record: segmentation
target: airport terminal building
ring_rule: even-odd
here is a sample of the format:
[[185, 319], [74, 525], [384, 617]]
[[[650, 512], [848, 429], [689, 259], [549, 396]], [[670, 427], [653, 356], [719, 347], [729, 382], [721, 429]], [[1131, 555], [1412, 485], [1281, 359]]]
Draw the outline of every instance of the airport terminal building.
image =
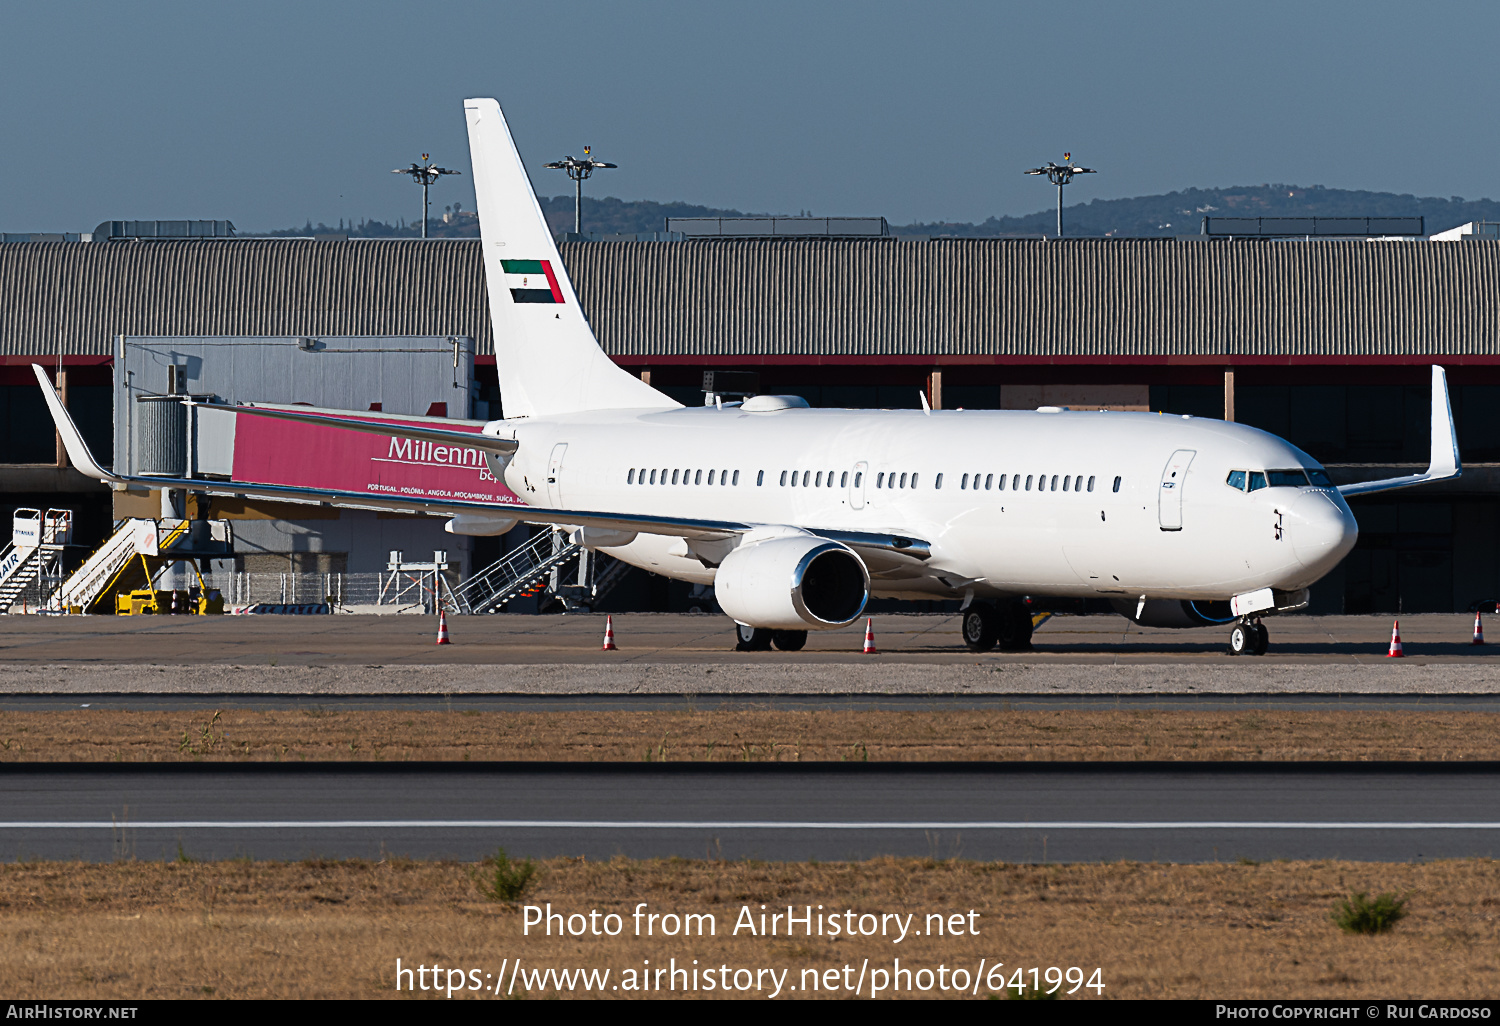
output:
[[[1362, 528], [1357, 549], [1313, 593], [1313, 612], [1457, 611], [1500, 593], [1500, 240], [1396, 241], [1357, 238], [995, 239], [722, 236], [668, 241], [565, 241], [560, 248], [589, 320], [610, 357], [685, 403], [703, 403], [706, 388], [803, 395], [814, 406], [916, 408], [924, 395], [937, 408], [1103, 407], [1235, 419], [1282, 435], [1325, 464], [1338, 482], [1407, 474], [1427, 461], [1430, 364], [1447, 367], [1465, 472], [1460, 480], [1353, 501]], [[186, 238], [118, 223], [117, 237], [0, 243], [0, 485], [7, 507], [74, 508], [81, 537], [101, 540], [136, 497], [111, 492], [66, 466], [28, 365], [41, 362], [57, 379], [71, 411], [101, 458], [135, 467], [139, 397], [165, 392], [172, 372], [186, 393], [482, 421], [502, 415], [478, 240], [401, 240]], [[385, 565], [389, 550], [447, 550], [455, 573], [466, 575], [495, 559], [512, 540], [454, 538], [434, 518], [222, 502], [212, 515], [235, 520], [237, 567], [357, 573]], [[614, 600], [641, 608], [686, 608], [687, 593], [662, 581], [619, 590]]]

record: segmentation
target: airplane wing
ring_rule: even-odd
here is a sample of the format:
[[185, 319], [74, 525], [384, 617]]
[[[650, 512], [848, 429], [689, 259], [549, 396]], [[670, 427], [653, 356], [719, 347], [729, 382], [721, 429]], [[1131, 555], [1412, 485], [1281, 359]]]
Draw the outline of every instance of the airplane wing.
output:
[[1431, 442], [1429, 466], [1425, 473], [1339, 485], [1337, 490], [1346, 497], [1371, 494], [1461, 477], [1462, 469], [1444, 369], [1434, 364], [1432, 368], [1431, 421]]
[[[724, 521], [596, 511], [567, 510], [444, 499], [410, 498], [396, 495], [210, 479], [149, 477], [114, 474], [99, 465], [40, 365], [32, 366], [72, 465], [87, 476], [117, 485], [142, 484], [154, 489], [182, 489], [209, 494], [347, 508], [453, 516], [467, 514], [563, 527], [591, 527], [612, 531], [667, 535], [705, 541], [723, 540], [768, 525], [736, 521]], [[201, 403], [197, 405], [239, 413], [401, 437], [409, 437], [481, 448], [507, 455], [515, 452], [519, 443], [490, 436], [425, 427], [265, 408]], [[893, 533], [809, 529], [809, 533], [845, 543], [876, 565], [888, 562], [919, 563], [929, 557], [929, 546], [925, 541]]]

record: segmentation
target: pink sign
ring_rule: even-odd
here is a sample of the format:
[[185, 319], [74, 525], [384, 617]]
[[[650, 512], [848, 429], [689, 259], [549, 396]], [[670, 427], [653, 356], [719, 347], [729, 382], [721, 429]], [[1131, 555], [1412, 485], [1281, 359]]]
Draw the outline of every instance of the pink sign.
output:
[[[521, 505], [520, 499], [492, 474], [480, 449], [448, 445], [241, 414], [237, 419], [234, 448], [233, 477], [235, 481], [387, 495], [410, 499], [427, 499]], [[442, 426], [448, 429], [479, 434], [478, 426], [456, 423]], [[435, 426], [429, 421], [420, 426]]]

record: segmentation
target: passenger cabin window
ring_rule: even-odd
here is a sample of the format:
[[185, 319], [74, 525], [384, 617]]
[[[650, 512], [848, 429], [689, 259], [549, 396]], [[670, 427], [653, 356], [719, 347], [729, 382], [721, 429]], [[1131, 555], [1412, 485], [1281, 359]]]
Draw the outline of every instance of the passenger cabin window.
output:
[[943, 477], [943, 473], [936, 474], [935, 483], [935, 490], [940, 490], [942, 487]]
[[985, 476], [985, 490], [991, 490], [993, 481], [993, 474]]
[[1058, 487], [1058, 475], [1052, 475], [1050, 485], [1050, 491], [1057, 491]]
[[656, 476], [657, 472], [653, 469], [650, 473], [650, 484], [656, 484]]
[[[758, 471], [757, 478], [757, 486], [762, 486], [764, 478], [764, 471]], [[736, 479], [738, 474], [736, 470]]]
[[1069, 476], [1063, 476], [1063, 491], [1065, 492], [1069, 491], [1069, 487], [1071, 479]]
[[635, 476], [635, 471], [633, 467], [628, 471], [627, 478], [627, 484], [633, 484]]
[[1014, 491], [1021, 490], [1021, 478], [1019, 474], [1013, 476], [1011, 484], [1011, 490]]
[[1032, 491], [1033, 475], [1027, 475], [1025, 481], [1025, 491]]
[[1114, 478], [1112, 491], [1116, 493], [1120, 491], [1122, 479], [1119, 475]]
[[1007, 475], [1001, 474], [998, 479], [997, 486], [998, 490], [1003, 491], [1006, 489], [1006, 485]]
[[696, 470], [694, 477], [694, 485], [700, 485], [703, 483], [703, 470]]
[[1088, 479], [1087, 488], [1088, 492], [1092, 493], [1094, 491], [1095, 483], [1095, 476], [1091, 475]]
[[780, 486], [785, 487], [787, 483], [787, 471], [782, 471], [780, 475]]
[[848, 471], [841, 473], [839, 488], [847, 487], [848, 479]]
[[854, 482], [854, 487], [858, 488], [862, 487], [862, 472], [856, 472]]
[[966, 473], [961, 476], [961, 490], [966, 490], [968, 485], [969, 475]]
[[739, 471], [735, 470], [733, 473], [732, 483], [735, 487], [738, 485]]
[[1246, 486], [1247, 473], [1243, 470], [1233, 470], [1228, 473], [1226, 480], [1227, 485], [1238, 490], [1244, 491]]
[[715, 483], [715, 470], [711, 469], [710, 468], [708, 476], [708, 484], [711, 486]]

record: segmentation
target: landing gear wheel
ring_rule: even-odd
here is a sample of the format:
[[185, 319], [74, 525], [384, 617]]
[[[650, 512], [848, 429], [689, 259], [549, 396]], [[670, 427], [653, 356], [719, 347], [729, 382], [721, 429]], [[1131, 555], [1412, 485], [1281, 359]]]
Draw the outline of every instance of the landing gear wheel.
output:
[[1229, 651], [1231, 655], [1237, 655], [1253, 654], [1258, 635], [1253, 625], [1245, 623], [1239, 623], [1232, 628], [1229, 640]]
[[1031, 647], [1031, 640], [1033, 628], [1030, 612], [1024, 603], [1017, 602], [1008, 605], [1001, 610], [998, 643], [1001, 651], [1029, 651]]
[[774, 630], [772, 634], [772, 642], [777, 650], [788, 652], [800, 651], [806, 644], [808, 632], [804, 630]]
[[988, 652], [995, 646], [1000, 634], [1000, 613], [995, 607], [987, 603], [976, 603], [963, 613], [962, 624], [962, 632], [965, 643], [972, 652], [979, 653]]
[[768, 651], [771, 647], [774, 633], [771, 629], [757, 628], [742, 624], [736, 624], [736, 630], [737, 640], [736, 651]]
[[1269, 632], [1265, 625], [1261, 623], [1257, 623], [1253, 625], [1254, 633], [1254, 642], [1252, 648], [1252, 654], [1259, 656], [1263, 655], [1268, 651], [1269, 637]]

